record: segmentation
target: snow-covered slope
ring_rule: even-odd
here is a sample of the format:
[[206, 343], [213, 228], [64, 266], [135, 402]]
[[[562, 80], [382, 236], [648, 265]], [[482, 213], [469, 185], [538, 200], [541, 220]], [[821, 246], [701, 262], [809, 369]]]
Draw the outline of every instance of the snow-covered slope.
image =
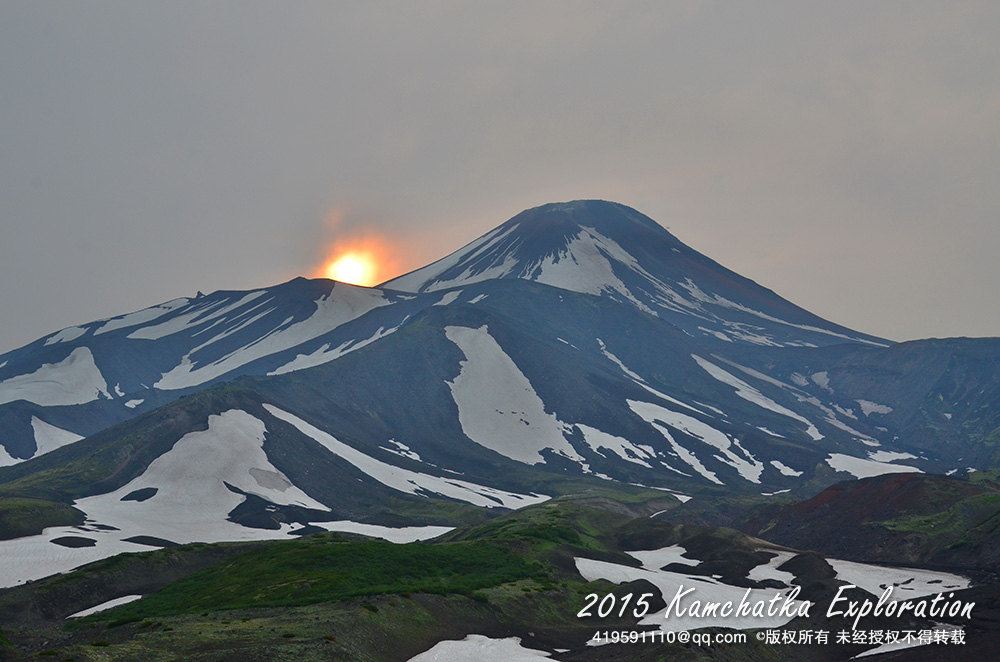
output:
[[159, 406], [190, 390], [244, 374], [282, 374], [327, 363], [394, 332], [410, 316], [439, 297], [417, 297], [323, 280], [297, 279], [279, 286], [246, 292], [222, 292], [179, 299], [128, 314], [64, 329], [0, 357], [0, 420], [6, 424], [0, 434], [0, 445], [15, 461], [38, 455], [41, 441], [34, 433], [36, 419], [80, 437]]

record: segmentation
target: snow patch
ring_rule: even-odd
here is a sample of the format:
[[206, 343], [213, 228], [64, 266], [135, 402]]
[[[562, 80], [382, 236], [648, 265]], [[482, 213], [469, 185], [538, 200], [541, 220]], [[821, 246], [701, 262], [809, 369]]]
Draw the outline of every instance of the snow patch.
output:
[[761, 550], [775, 555], [765, 563], [757, 566], [750, 570], [747, 576], [748, 579], [754, 581], [775, 580], [780, 582], [789, 587], [795, 578], [795, 575], [786, 571], [778, 570], [778, 567], [795, 556], [795, 553], [775, 550]]
[[48, 346], [58, 343], [65, 342], [69, 342], [78, 338], [86, 333], [87, 329], [83, 327], [74, 326], [68, 327], [54, 334], [47, 339], [43, 345]]
[[84, 610], [77, 612], [66, 617], [67, 619], [74, 618], [80, 618], [104, 611], [142, 599], [142, 595], [127, 595], [125, 596], [113, 599]]
[[481, 662], [532, 662], [551, 657], [549, 652], [524, 647], [518, 637], [495, 639], [477, 634], [471, 634], [461, 640], [453, 640], [441, 641], [430, 649], [412, 658], [408, 662], [452, 662], [461, 660]]
[[607, 449], [624, 460], [650, 468], [653, 467], [644, 460], [656, 458], [653, 449], [647, 446], [634, 444], [620, 437], [606, 433], [598, 429], [582, 424], [575, 424], [580, 429], [588, 446], [599, 454], [603, 455], [600, 449]]
[[[71, 569], [124, 552], [149, 551], [151, 547], [124, 540], [136, 536], [150, 536], [178, 543], [279, 539], [288, 539], [293, 526], [286, 524], [274, 530], [249, 528], [228, 520], [229, 513], [245, 500], [244, 496], [229, 489], [226, 483], [276, 504], [301, 506], [324, 511], [329, 509], [301, 491], [270, 463], [263, 450], [265, 427], [262, 421], [240, 410], [230, 410], [208, 418], [208, 429], [187, 433], [168, 451], [153, 461], [142, 474], [118, 490], [77, 500], [73, 505], [87, 515], [87, 522], [113, 527], [109, 530], [96, 527], [51, 527], [39, 534], [0, 542], [0, 587], [12, 586]], [[53, 539], [66, 536], [83, 537], [94, 541], [90, 547], [70, 548], [52, 543]], [[141, 488], [157, 488], [156, 494], [145, 501], [121, 500], [130, 493]]]
[[0, 382], [0, 404], [21, 400], [25, 400], [43, 406], [79, 405], [94, 401], [101, 397], [111, 398], [107, 384], [101, 372], [97, 367], [90, 349], [86, 347], [77, 347], [64, 359], [58, 363], [44, 364], [31, 373], [19, 375]]
[[11, 465], [18, 464], [24, 460], [11, 456], [3, 444], [0, 444], [0, 467], [13, 466]]
[[737, 396], [760, 407], [774, 412], [803, 423], [807, 426], [807, 434], [816, 441], [824, 437], [813, 424], [803, 417], [766, 397], [755, 388], [714, 364], [699, 356], [691, 355], [701, 368], [718, 381], [725, 383], [734, 388]]
[[896, 460], [909, 459], [917, 459], [917, 456], [909, 453], [888, 451], [878, 450], [880, 451], [870, 451], [868, 454], [870, 459], [879, 462], [892, 462]]
[[117, 317], [108, 320], [94, 331], [95, 336], [117, 330], [151, 322], [163, 316], [188, 304], [190, 300], [186, 298], [179, 298], [155, 306]]
[[795, 470], [789, 467], [781, 462], [777, 460], [773, 460], [769, 463], [773, 466], [783, 475], [791, 477], [796, 477], [801, 476], [803, 472]]
[[234, 301], [226, 299], [208, 305], [202, 304], [197, 305], [189, 312], [179, 315], [159, 324], [141, 327], [127, 336], [131, 339], [158, 340], [183, 331], [194, 325], [200, 325], [206, 322], [222, 318], [227, 314], [257, 299], [266, 294], [268, 290], [257, 290], [246, 294]]
[[[627, 400], [630, 407], [636, 414], [662, 431], [662, 427], [656, 423], [667, 425], [698, 439], [718, 449], [723, 455], [715, 455], [717, 459], [734, 468], [746, 480], [759, 484], [764, 465], [751, 454], [740, 446], [724, 433], [690, 416], [649, 403]], [[734, 452], [734, 448], [742, 452], [743, 456]]]
[[863, 478], [892, 473], [923, 473], [919, 468], [903, 465], [893, 464], [860, 458], [838, 453], [833, 453], [826, 459], [826, 463], [837, 471], [848, 473], [858, 478]]
[[64, 446], [77, 442], [84, 437], [50, 424], [32, 415], [31, 422], [36, 448], [33, 457], [38, 457]]
[[380, 327], [371, 337], [361, 340], [352, 340], [346, 341], [335, 348], [330, 349], [330, 343], [325, 343], [316, 350], [308, 354], [299, 354], [293, 360], [268, 373], [269, 376], [279, 375], [324, 364], [339, 358], [349, 353], [366, 346], [395, 332], [399, 327], [386, 328]]
[[453, 527], [431, 526], [392, 527], [369, 524], [358, 523], [347, 520], [339, 521], [313, 522], [312, 525], [331, 531], [353, 533], [386, 540], [393, 543], [402, 544], [431, 539], [453, 530]]
[[889, 406], [876, 403], [871, 401], [860, 399], [856, 401], [861, 408], [862, 412], [866, 417], [872, 414], [872, 413], [884, 415], [892, 412], [893, 408]]
[[445, 293], [440, 300], [431, 305], [435, 306], [446, 306], [456, 301], [461, 294], [462, 290], [458, 290]]
[[486, 325], [475, 329], [449, 325], [445, 330], [446, 337], [460, 349], [466, 358], [461, 362], [459, 375], [448, 385], [458, 409], [459, 420], [464, 433], [474, 442], [509, 458], [528, 464], [544, 463], [541, 450], [549, 449], [575, 461], [583, 461], [564, 436], [567, 427], [554, 416], [545, 410], [545, 406], [526, 377], [490, 334]]
[[950, 591], [962, 590], [970, 586], [970, 580], [959, 575], [938, 571], [901, 567], [890, 567], [832, 559], [826, 560], [837, 574], [837, 579], [854, 585], [876, 596], [881, 596], [887, 586], [894, 586], [891, 601], [908, 600]]

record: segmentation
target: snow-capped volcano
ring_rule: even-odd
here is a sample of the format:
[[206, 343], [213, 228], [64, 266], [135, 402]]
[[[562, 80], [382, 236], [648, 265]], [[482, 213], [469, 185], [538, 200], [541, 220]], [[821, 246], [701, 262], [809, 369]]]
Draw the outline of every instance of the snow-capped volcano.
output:
[[428, 292], [460, 287], [492, 279], [525, 279], [580, 293], [606, 296], [677, 324], [691, 333], [714, 336], [720, 340], [775, 346], [819, 346], [850, 341], [886, 345], [884, 341], [830, 323], [789, 302], [760, 285], [729, 270], [686, 245], [653, 220], [626, 205], [598, 200], [580, 200], [563, 203], [553, 203], [524, 211], [459, 250], [427, 266], [385, 283], [384, 288], [413, 292]]
[[70, 502], [95, 523], [82, 529], [94, 546], [68, 549], [49, 539], [75, 533], [68, 527], [30, 538], [20, 557], [27, 566], [43, 557], [60, 570], [163, 538], [171, 542], [289, 536], [318, 528], [374, 532], [386, 536], [422, 536], [476, 508], [519, 508], [548, 498], [601, 487], [649, 486], [682, 500], [723, 493], [765, 495], [821, 487], [851, 476], [1000, 467], [993, 439], [998, 428], [1000, 341], [962, 339], [893, 344], [829, 323], [689, 248], [651, 219], [621, 204], [585, 200], [528, 209], [454, 254], [375, 289], [299, 278], [274, 287], [177, 299], [125, 315], [69, 327], [0, 357], [0, 493]]

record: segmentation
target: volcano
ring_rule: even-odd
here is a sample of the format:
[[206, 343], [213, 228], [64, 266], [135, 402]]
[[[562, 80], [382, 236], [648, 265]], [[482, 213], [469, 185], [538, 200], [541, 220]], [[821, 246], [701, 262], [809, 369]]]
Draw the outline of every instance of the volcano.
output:
[[[176, 542], [287, 537], [326, 528], [411, 540], [491, 511], [519, 509], [561, 495], [599, 490], [656, 490], [677, 502], [717, 495], [811, 494], [838, 481], [890, 473], [954, 473], [1000, 466], [995, 437], [1000, 425], [1000, 340], [952, 339], [894, 343], [826, 321], [688, 247], [652, 219], [623, 204], [592, 200], [550, 204], [524, 211], [443, 259], [373, 288], [302, 277], [273, 287], [180, 298], [132, 313], [69, 327], [0, 357], [0, 466], [0, 496], [31, 497], [52, 505], [32, 535], [8, 550], [9, 582], [78, 565], [153, 540]], [[50, 543], [66, 536], [92, 541], [72, 548]]]

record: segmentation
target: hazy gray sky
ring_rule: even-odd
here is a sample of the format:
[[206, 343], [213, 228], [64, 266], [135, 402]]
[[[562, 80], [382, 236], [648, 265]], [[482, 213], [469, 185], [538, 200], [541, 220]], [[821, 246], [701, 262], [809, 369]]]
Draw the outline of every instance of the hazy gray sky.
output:
[[361, 232], [382, 232], [399, 247], [401, 269], [416, 267], [459, 246], [528, 206], [575, 198], [613, 198], [647, 213], [695, 248], [818, 314], [857, 329], [897, 339], [952, 335], [1000, 335], [1000, 5], [995, 2], [523, 2], [16, 2], [3, 0], [0, 11], [0, 352], [69, 324], [117, 314], [199, 290], [252, 288], [313, 272], [329, 242]]

